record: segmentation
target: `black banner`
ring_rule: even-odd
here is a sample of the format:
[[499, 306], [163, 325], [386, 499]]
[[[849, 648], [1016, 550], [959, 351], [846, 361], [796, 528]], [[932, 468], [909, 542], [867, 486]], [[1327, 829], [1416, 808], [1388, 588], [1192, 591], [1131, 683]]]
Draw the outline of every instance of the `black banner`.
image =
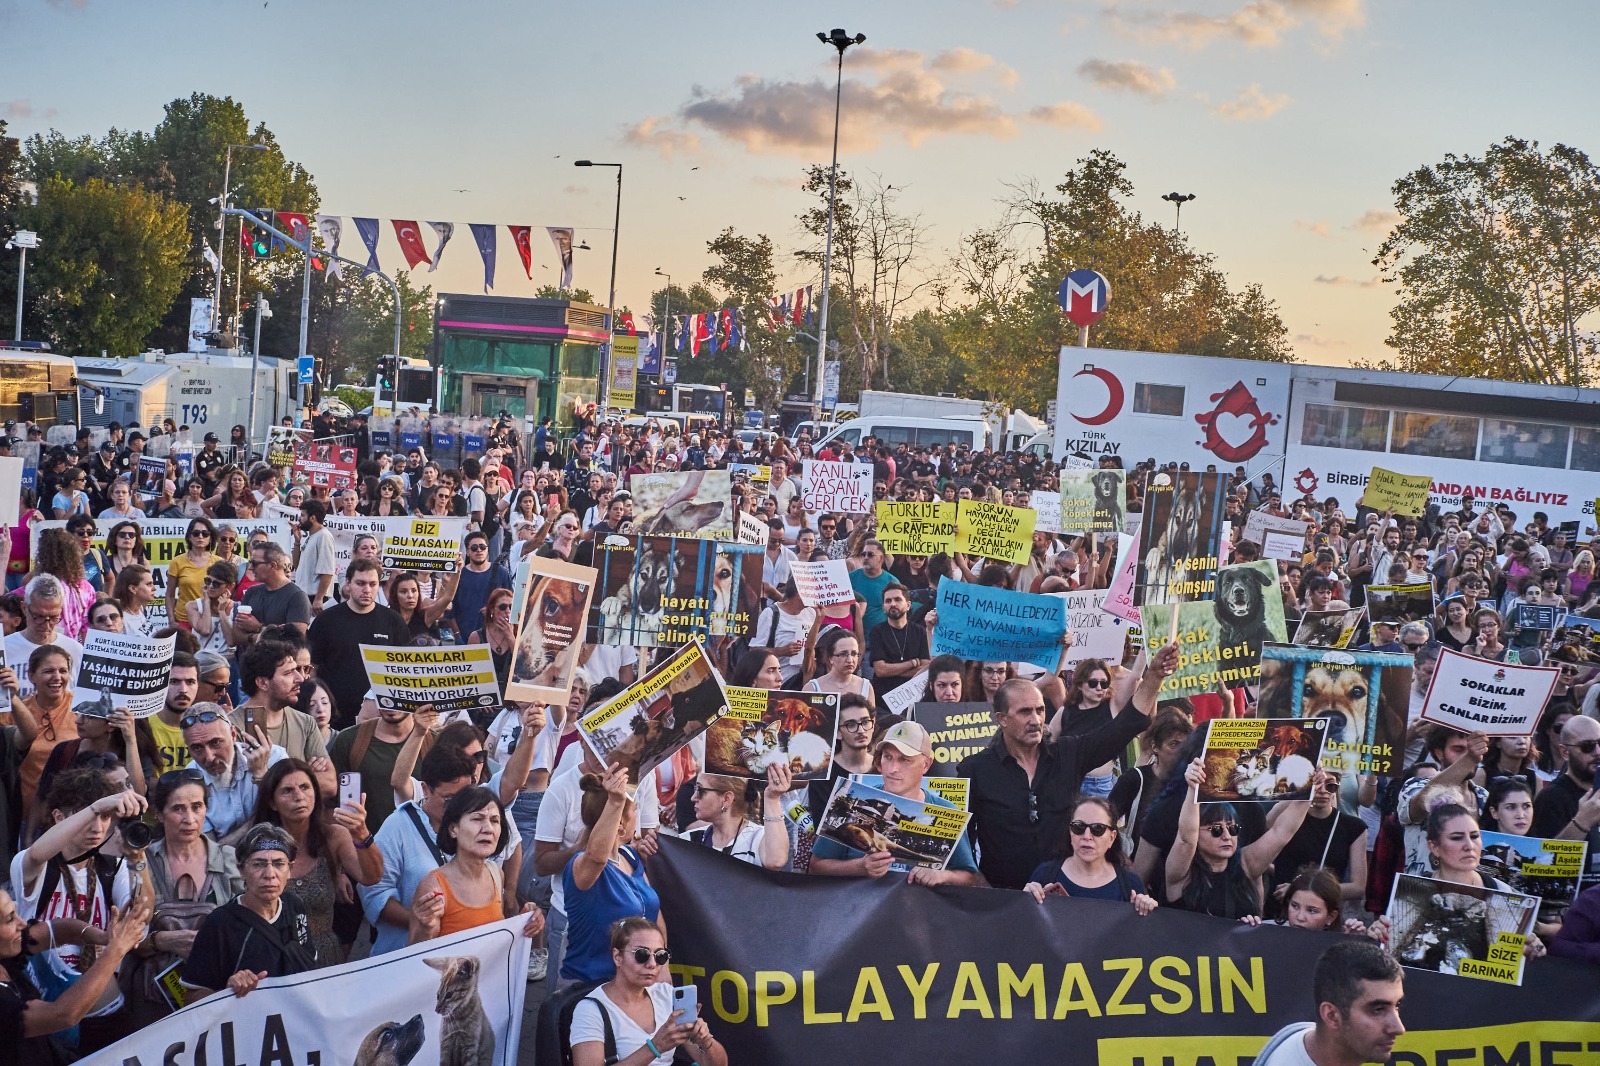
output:
[[[1021, 892], [768, 873], [707, 849], [665, 839], [648, 872], [662, 898], [676, 982], [697, 984], [701, 1015], [737, 1064], [1093, 1062], [1108, 1066], [1245, 1066], [1282, 1025], [1316, 1017], [1310, 991], [1312, 963], [1337, 936], [1271, 926], [1255, 928], [1162, 908], [1142, 919], [1126, 904], [1053, 897], [1040, 905]], [[1408, 1029], [1390, 1062], [1418, 1066], [1446, 1063], [1593, 1063], [1600, 1048], [1600, 968], [1561, 959], [1532, 959], [1521, 988], [1408, 969], [1402, 1018]]]

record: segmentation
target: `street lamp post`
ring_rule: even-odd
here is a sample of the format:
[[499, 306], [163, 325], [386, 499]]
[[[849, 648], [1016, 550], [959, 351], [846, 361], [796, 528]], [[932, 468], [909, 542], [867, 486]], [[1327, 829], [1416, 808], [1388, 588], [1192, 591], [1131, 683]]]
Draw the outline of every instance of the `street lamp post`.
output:
[[1174, 191], [1160, 197], [1165, 201], [1173, 203], [1175, 207], [1175, 218], [1174, 233], [1178, 234], [1181, 221], [1181, 208], [1183, 204], [1196, 198], [1196, 194], [1182, 194]]
[[231, 151], [236, 148], [253, 151], [263, 151], [267, 149], [266, 145], [257, 143], [247, 144], [230, 144], [226, 146], [224, 180], [221, 194], [218, 200], [219, 211], [218, 228], [219, 237], [216, 251], [217, 261], [217, 274], [214, 290], [211, 320], [211, 330], [216, 333], [219, 329], [223, 278], [223, 262], [226, 228], [225, 220], [231, 194], [230, 180], [231, 172]]
[[247, 443], [254, 438], [257, 393], [256, 382], [260, 356], [260, 333], [263, 318], [270, 318], [272, 314], [267, 300], [263, 294], [258, 294], [255, 309], [254, 339], [252, 347], [251, 370], [250, 378], [252, 391], [249, 405], [247, 421]]
[[664, 366], [669, 346], [669, 336], [671, 320], [670, 313], [670, 300], [672, 281], [670, 273], [663, 272], [658, 266], [654, 272], [656, 276], [664, 276], [667, 280], [667, 284], [661, 333], [661, 350], [658, 360], [658, 383], [664, 375]]
[[[617, 171], [617, 180], [612, 252], [608, 298], [608, 305], [612, 325], [608, 337], [613, 335], [615, 327], [615, 289], [618, 247], [620, 232], [620, 209], [623, 165], [619, 163], [596, 163], [587, 159], [575, 160], [574, 165], [580, 167], [614, 167]], [[605, 410], [609, 405], [609, 366], [612, 343], [608, 338], [605, 348], [605, 357], [600, 373], [601, 411]]]
[[24, 286], [26, 267], [26, 257], [28, 249], [39, 247], [40, 241], [37, 233], [33, 231], [19, 230], [5, 245], [6, 250], [18, 249], [20, 257], [17, 289], [14, 340], [20, 343], [23, 336], [22, 330]]
[[817, 367], [813, 390], [813, 421], [820, 424], [822, 412], [828, 323], [831, 256], [831, 247], [835, 210], [839, 124], [842, 95], [842, 64], [845, 52], [849, 46], [864, 43], [865, 34], [857, 33], [852, 37], [844, 29], [835, 28], [828, 33], [818, 32], [817, 37], [823, 43], [836, 48], [838, 57], [836, 80], [836, 101], [824, 257], [822, 271], [822, 297], [819, 313]]

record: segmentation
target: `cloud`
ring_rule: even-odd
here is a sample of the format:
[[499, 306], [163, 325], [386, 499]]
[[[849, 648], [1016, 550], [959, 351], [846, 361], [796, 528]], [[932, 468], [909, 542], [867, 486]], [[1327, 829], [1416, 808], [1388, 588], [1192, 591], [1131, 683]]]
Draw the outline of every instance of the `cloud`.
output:
[[1348, 228], [1362, 231], [1385, 234], [1399, 224], [1402, 220], [1402, 216], [1396, 211], [1383, 209], [1373, 209], [1367, 211], [1351, 223]]
[[1354, 287], [1364, 289], [1382, 288], [1382, 279], [1376, 276], [1366, 280], [1362, 280], [1340, 275], [1331, 275], [1319, 274], [1313, 279], [1315, 283], [1337, 287]]
[[1296, 227], [1325, 238], [1330, 236], [1331, 226], [1327, 220], [1320, 220], [1314, 223], [1298, 219], [1294, 222]]
[[623, 143], [635, 146], [654, 148], [665, 158], [671, 158], [680, 153], [691, 154], [698, 152], [701, 145], [700, 138], [695, 133], [666, 126], [670, 119], [665, 116], [653, 116], [642, 120], [623, 132]]
[[569, 195], [578, 195], [580, 196], [589, 195], [591, 190], [587, 187], [573, 184], [570, 184], [563, 187], [562, 192]]
[[1123, 11], [1108, 7], [1104, 15], [1115, 29], [1139, 40], [1151, 43], [1174, 43], [1197, 50], [1220, 41], [1242, 44], [1248, 47], [1275, 47], [1281, 44], [1289, 31], [1309, 22], [1325, 37], [1337, 39], [1348, 29], [1362, 25], [1365, 19], [1364, 0], [1255, 0], [1223, 15], [1186, 11], [1138, 10]]
[[1156, 69], [1136, 60], [1110, 61], [1090, 58], [1078, 67], [1078, 73], [1101, 88], [1132, 92], [1157, 98], [1163, 96], [1175, 87], [1176, 81], [1170, 70], [1164, 67]]
[[1286, 107], [1293, 101], [1287, 94], [1266, 95], [1257, 84], [1252, 84], [1234, 99], [1214, 105], [1211, 110], [1216, 117], [1229, 121], [1257, 121], [1266, 119]]
[[17, 119], [39, 118], [47, 121], [55, 119], [59, 112], [54, 108], [36, 109], [31, 100], [26, 98], [19, 98], [8, 101], [0, 101], [0, 118]]
[[[895, 137], [914, 147], [934, 136], [963, 135], [1007, 139], [1019, 134], [1021, 121], [1041, 122], [1064, 128], [1098, 129], [1098, 119], [1083, 106], [1064, 102], [1018, 112], [1006, 109], [993, 95], [994, 88], [1010, 88], [1017, 80], [1016, 72], [983, 53], [962, 47], [930, 55], [912, 49], [864, 49], [851, 53], [843, 93], [843, 115], [839, 131], [841, 149], [856, 152], [872, 149]], [[627, 143], [652, 146], [666, 154], [699, 148], [698, 133], [709, 133], [752, 152], [812, 157], [829, 149], [834, 129], [834, 83], [832, 79], [784, 80], [744, 74], [723, 90], [696, 86], [674, 118], [652, 117], [625, 133]]]

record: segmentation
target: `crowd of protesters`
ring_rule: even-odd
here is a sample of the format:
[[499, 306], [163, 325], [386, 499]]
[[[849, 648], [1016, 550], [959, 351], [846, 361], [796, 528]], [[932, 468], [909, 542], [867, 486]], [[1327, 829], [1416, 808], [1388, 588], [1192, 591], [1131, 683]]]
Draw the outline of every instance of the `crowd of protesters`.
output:
[[[24, 1047], [26, 1063], [93, 1052], [173, 1009], [153, 977], [178, 960], [188, 987], [248, 994], [261, 979], [336, 964], [525, 912], [535, 944], [528, 979], [595, 989], [572, 1016], [573, 1061], [601, 1063], [604, 1028], [627, 1060], [666, 1063], [682, 1044], [702, 1063], [727, 1061], [705, 1020], [680, 1024], [663, 989], [670, 953], [649, 866], [665, 833], [768, 869], [927, 886], [953, 885], [1097, 899], [1145, 913], [1167, 906], [1237, 921], [1385, 935], [1386, 886], [1399, 870], [1481, 885], [1479, 829], [1600, 842], [1600, 666], [1590, 626], [1600, 627], [1599, 544], [1500, 505], [1396, 519], [1347, 500], [1283, 497], [1269, 475], [1229, 474], [1230, 561], [1260, 557], [1241, 533], [1251, 510], [1310, 522], [1302, 556], [1277, 563], [1290, 631], [1303, 613], [1361, 604], [1370, 585], [1429, 583], [1436, 609], [1374, 623], [1351, 644], [1414, 655], [1413, 717], [1401, 773], [1345, 783], [1335, 769], [1319, 770], [1311, 801], [1265, 807], [1194, 802], [1205, 721], [1254, 713], [1250, 688], [1162, 701], [1159, 683], [1178, 667], [1177, 645], [1079, 661], [1059, 674], [1016, 662], [969, 662], [929, 653], [941, 580], [1044, 593], [1105, 588], [1116, 570], [1115, 537], [1038, 535], [1024, 564], [958, 556], [894, 557], [875, 539], [872, 515], [806, 512], [799, 489], [803, 461], [811, 457], [871, 462], [877, 499], [1029, 504], [1031, 491], [1058, 488], [1058, 466], [1038, 455], [862, 442], [816, 449], [807, 438], [680, 430], [671, 422], [585, 424], [564, 438], [547, 421], [525, 435], [501, 419], [479, 453], [441, 464], [420, 447], [382, 450], [360, 422], [318, 426], [323, 435], [346, 434], [361, 456], [353, 486], [315, 488], [211, 435], [144, 494], [133, 490], [147, 434], [134, 426], [46, 451], [7, 544], [0, 807], [10, 892], [0, 891], [0, 1046]], [[511, 643], [511, 574], [526, 553], [586, 563], [598, 537], [631, 529], [633, 478], [657, 471], [738, 467], [734, 505], [767, 523], [761, 606], [741, 637], [714, 638], [712, 650], [729, 684], [840, 693], [834, 776], [878, 772], [890, 793], [945, 806], [923, 783], [934, 760], [928, 730], [885, 707], [895, 688], [917, 679], [930, 702], [987, 702], [998, 728], [992, 743], [959, 765], [969, 784], [970, 829], [943, 870], [901, 867], [888, 851], [859, 853], [813, 833], [833, 781], [797, 788], [780, 766], [760, 786], [704, 773], [692, 745], [633, 787], [578, 740], [576, 715], [644, 675], [658, 651], [585, 644], [577, 684], [565, 706], [510, 703], [467, 721], [378, 709], [365, 684], [359, 644], [488, 643], [502, 672]], [[1440, 647], [1507, 662], [1559, 664], [1562, 677], [1532, 740], [1491, 740], [1414, 720]], [[89, 628], [177, 637], [165, 707], [151, 717], [74, 715], [71, 687]], [[450, 576], [383, 570], [373, 537], [357, 537], [348, 565], [337, 569], [328, 515], [465, 517], [462, 565]], [[1600, 886], [1541, 925], [1530, 949], [1600, 960]], [[826, 609], [805, 605], [790, 570], [800, 560], [846, 560], [855, 601]], [[186, 519], [185, 551], [168, 562], [158, 590], [140, 533], [147, 518]], [[292, 549], [247, 526], [272, 504], [299, 511]], [[1516, 602], [1568, 607], [1566, 625], [1553, 631], [1516, 628]], [[1127, 510], [1138, 513], [1150, 460], [1127, 471]], [[360, 774], [361, 799], [339, 797], [343, 773]]]

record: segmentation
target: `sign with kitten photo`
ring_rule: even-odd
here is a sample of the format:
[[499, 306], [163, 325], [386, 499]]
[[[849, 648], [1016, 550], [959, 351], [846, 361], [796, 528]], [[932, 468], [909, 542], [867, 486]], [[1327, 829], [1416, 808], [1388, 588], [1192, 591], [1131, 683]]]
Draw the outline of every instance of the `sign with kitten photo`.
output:
[[830, 775], [838, 725], [838, 694], [726, 686], [729, 710], [705, 732], [705, 773], [745, 779], [764, 780], [769, 767], [786, 762], [796, 783], [827, 779]]
[[644, 775], [671, 758], [673, 754], [699, 736], [728, 711], [728, 699], [722, 680], [698, 640], [686, 645], [616, 696], [585, 711], [578, 719], [578, 729], [585, 743], [603, 766], [624, 766], [632, 784], [637, 785]]
[[1214, 719], [1208, 722], [1203, 757], [1204, 779], [1196, 788], [1196, 802], [1271, 803], [1288, 800], [1310, 800], [1313, 777], [1320, 764], [1328, 733], [1326, 719], [1307, 719]]

